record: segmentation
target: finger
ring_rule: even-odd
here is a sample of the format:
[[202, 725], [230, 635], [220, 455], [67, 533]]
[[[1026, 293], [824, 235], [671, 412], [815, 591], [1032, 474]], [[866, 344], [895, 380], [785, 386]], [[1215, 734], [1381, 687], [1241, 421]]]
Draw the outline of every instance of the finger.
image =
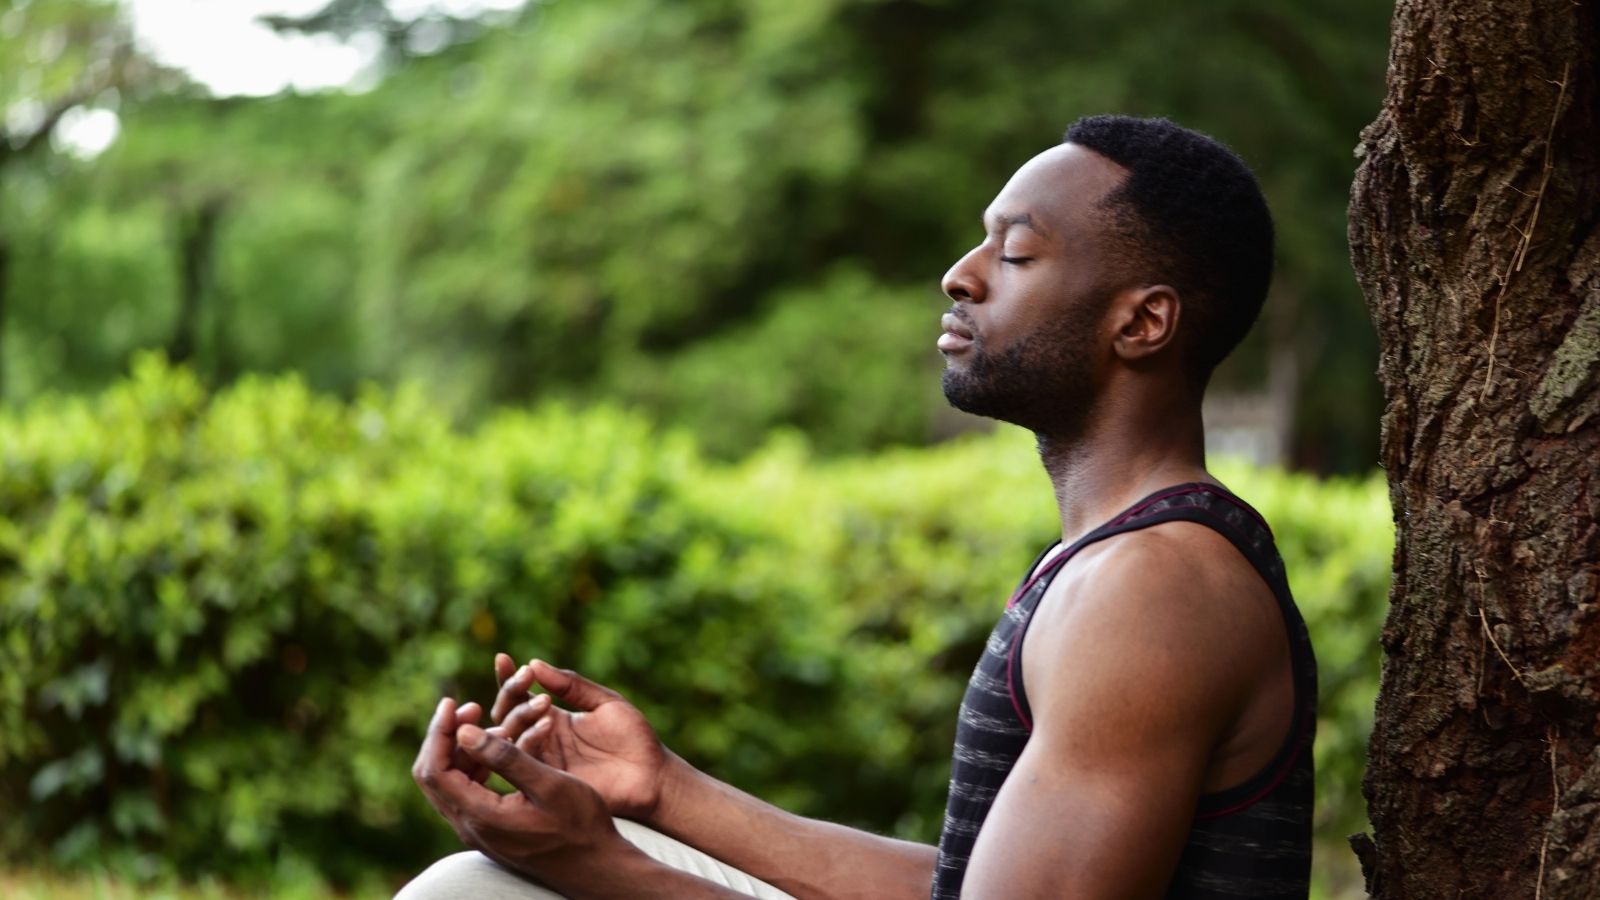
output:
[[498, 725], [514, 707], [527, 700], [529, 691], [534, 682], [534, 676], [529, 667], [525, 666], [518, 669], [503, 682], [495, 700], [491, 714], [492, 720]]
[[621, 699], [621, 695], [581, 676], [571, 670], [558, 669], [546, 662], [534, 659], [527, 668], [542, 687], [572, 707], [584, 711], [592, 711], [605, 702]]
[[545, 718], [537, 722], [533, 727], [522, 734], [515, 742], [517, 748], [547, 763], [565, 769], [565, 764], [564, 758], [549, 759], [544, 751], [547, 740], [554, 730], [554, 719]]
[[[457, 746], [452, 749], [450, 760], [450, 767], [464, 771], [468, 778], [481, 783], [487, 778], [488, 772], [479, 764]], [[468, 702], [457, 708], [455, 716], [457, 727], [461, 724], [477, 724], [482, 720], [483, 708], [475, 702]]]
[[[483, 819], [500, 800], [501, 795], [483, 785], [480, 781], [468, 777], [466, 772], [456, 769], [439, 772], [424, 787], [424, 792], [430, 803], [456, 827], [459, 835], [461, 828], [474, 829], [474, 823]], [[471, 764], [487, 772], [487, 767], [474, 759]], [[476, 728], [469, 725], [463, 728]]]
[[528, 701], [517, 706], [500, 722], [499, 733], [508, 740], [515, 742], [525, 732], [548, 714], [553, 703], [548, 694], [539, 694]]
[[451, 768], [460, 772], [473, 782], [483, 785], [491, 773], [488, 769], [458, 746], [452, 752], [450, 760]]
[[451, 752], [456, 746], [455, 732], [457, 728], [455, 703], [450, 697], [441, 699], [428, 726], [423, 743], [413, 767], [413, 777], [424, 789], [429, 788], [441, 772], [449, 769]]
[[536, 801], [549, 796], [552, 790], [561, 785], [561, 780], [568, 776], [540, 762], [502, 738], [488, 733], [477, 726], [466, 725], [457, 730], [457, 739], [470, 755], [497, 773], [526, 796]]
[[459, 771], [469, 779], [480, 784], [488, 779], [489, 771], [466, 752], [457, 744], [451, 751], [449, 763], [450, 769]]
[[504, 652], [495, 654], [494, 665], [497, 685], [502, 685], [515, 671], [517, 667], [512, 657]]

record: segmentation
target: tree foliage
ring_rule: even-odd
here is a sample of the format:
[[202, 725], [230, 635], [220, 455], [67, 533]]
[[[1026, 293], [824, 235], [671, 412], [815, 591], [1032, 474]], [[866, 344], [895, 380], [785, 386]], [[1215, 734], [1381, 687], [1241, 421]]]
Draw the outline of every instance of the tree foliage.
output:
[[[449, 24], [451, 37], [426, 54], [381, 3], [341, 0], [320, 14], [276, 25], [344, 34], [377, 29], [402, 48], [372, 91], [228, 100], [177, 87], [121, 102], [122, 139], [98, 159], [53, 158], [50, 172], [0, 197], [22, 247], [8, 279], [18, 324], [0, 348], [11, 399], [107, 383], [140, 348], [164, 347], [219, 383], [254, 370], [301, 370], [316, 386], [348, 394], [364, 379], [420, 378], [458, 415], [541, 397], [618, 398], [672, 420], [702, 421], [710, 372], [740, 399], [719, 417], [708, 449], [727, 456], [747, 452], [773, 422], [805, 428], [826, 451], [925, 441], [949, 429], [931, 382], [939, 274], [979, 237], [978, 214], [1012, 170], [1086, 112], [1165, 114], [1230, 141], [1259, 171], [1281, 227], [1280, 272], [1268, 320], [1219, 380], [1229, 388], [1289, 377], [1300, 397], [1299, 460], [1355, 470], [1370, 461], [1376, 405], [1371, 336], [1341, 253], [1342, 211], [1354, 134], [1380, 91], [1386, 5], [1375, 0], [1280, 4], [1251, 0], [1151, 9], [1124, 1], [955, 4], [933, 0], [538, 2], [508, 23]], [[896, 398], [896, 412], [869, 425], [852, 405], [864, 397]]]

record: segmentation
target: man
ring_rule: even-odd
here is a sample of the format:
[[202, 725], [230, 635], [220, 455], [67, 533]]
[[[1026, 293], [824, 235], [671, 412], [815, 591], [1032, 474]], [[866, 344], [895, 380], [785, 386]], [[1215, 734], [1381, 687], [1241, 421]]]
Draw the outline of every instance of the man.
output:
[[[637, 710], [614, 692], [538, 661], [516, 670], [505, 656], [495, 661], [503, 687], [485, 731], [480, 707], [441, 701], [414, 769], [418, 783], [475, 853], [452, 856], [412, 883], [403, 897], [550, 897], [532, 878], [565, 897], [1029, 898], [1305, 897], [1308, 881], [1315, 693], [1315, 661], [1265, 524], [1205, 471], [1200, 400], [1211, 371], [1246, 333], [1264, 300], [1272, 264], [1272, 224], [1257, 184], [1240, 159], [1214, 141], [1165, 121], [1101, 116], [1075, 122], [1063, 143], [1024, 164], [985, 211], [985, 238], [946, 273], [942, 287], [954, 304], [943, 319], [944, 390], [953, 406], [1032, 429], [1059, 505], [1062, 541], [1044, 553], [1009, 602], [971, 679], [960, 713], [947, 815], [937, 849], [789, 815], [697, 772], [665, 749]], [[491, 768], [520, 790], [503, 798], [480, 785]], [[527, 699], [535, 681], [548, 693]]]

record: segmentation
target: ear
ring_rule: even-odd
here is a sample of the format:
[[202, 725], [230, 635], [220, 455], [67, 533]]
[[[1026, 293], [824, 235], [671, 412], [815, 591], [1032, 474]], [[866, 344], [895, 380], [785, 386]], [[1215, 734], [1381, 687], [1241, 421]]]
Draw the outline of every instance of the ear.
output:
[[1181, 310], [1181, 300], [1176, 289], [1168, 285], [1151, 285], [1128, 290], [1118, 295], [1113, 302], [1113, 313], [1116, 330], [1113, 336], [1113, 351], [1122, 359], [1129, 362], [1146, 360], [1156, 355], [1173, 343], [1177, 332]]

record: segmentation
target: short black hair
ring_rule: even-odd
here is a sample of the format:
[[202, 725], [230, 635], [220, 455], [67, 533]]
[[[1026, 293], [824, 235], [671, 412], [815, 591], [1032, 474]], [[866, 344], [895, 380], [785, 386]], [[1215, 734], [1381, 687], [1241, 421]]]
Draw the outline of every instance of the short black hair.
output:
[[1215, 367], [1239, 344], [1260, 313], [1273, 272], [1274, 238], [1273, 221], [1255, 176], [1239, 156], [1215, 139], [1162, 118], [1137, 118], [1120, 115], [1098, 115], [1081, 118], [1068, 128], [1063, 140], [1091, 150], [1129, 170], [1124, 182], [1101, 202], [1144, 276], [1175, 287], [1184, 302], [1179, 326], [1186, 368], [1196, 388], [1203, 388]]

